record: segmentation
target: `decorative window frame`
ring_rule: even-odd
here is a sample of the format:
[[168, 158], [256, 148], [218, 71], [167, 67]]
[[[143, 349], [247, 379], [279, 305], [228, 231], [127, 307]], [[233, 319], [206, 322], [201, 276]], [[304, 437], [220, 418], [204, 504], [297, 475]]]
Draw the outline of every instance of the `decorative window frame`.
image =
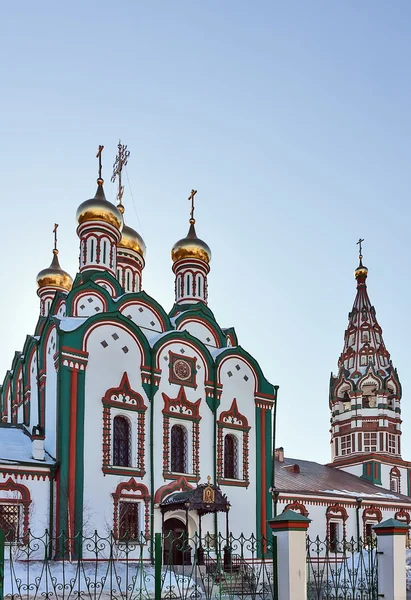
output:
[[[390, 471], [390, 490], [394, 492], [395, 493], [401, 493], [401, 473], [398, 467], [393, 467]], [[392, 483], [396, 481], [396, 488], [398, 489], [393, 490], [392, 487]]]
[[[31, 499], [30, 490], [22, 484], [15, 483], [10, 477], [6, 482], [0, 483], [0, 504], [16, 505], [21, 506], [21, 514], [19, 514], [18, 539], [26, 543], [28, 538], [29, 526], [29, 511], [32, 500]], [[19, 494], [21, 498], [10, 497], [11, 494]], [[3, 492], [8, 495], [3, 496]]]
[[366, 540], [366, 525], [370, 523], [375, 524], [379, 524], [382, 520], [382, 513], [380, 509], [376, 507], [367, 507], [363, 512], [362, 518], [363, 522], [363, 540]]
[[300, 503], [297, 500], [293, 502], [286, 505], [283, 511], [284, 512], [287, 510], [292, 510], [299, 513], [304, 516], [308, 518], [309, 513], [304, 504]]
[[[102, 469], [105, 474], [144, 476], [145, 472], [145, 413], [147, 408], [141, 395], [133, 390], [130, 386], [127, 374], [125, 371], [118, 388], [110, 388], [102, 399], [103, 409], [103, 430]], [[112, 441], [114, 416], [123, 416], [129, 419], [131, 430], [132, 446], [131, 467], [126, 467], [116, 466], [112, 464], [113, 454]]]
[[[180, 354], [173, 353], [172, 351], [169, 351], [169, 358], [168, 362], [169, 370], [169, 382], [182, 386], [181, 385], [197, 389], [197, 380], [196, 382], [197, 368], [196, 364], [197, 360], [196, 357], [191, 357]], [[186, 363], [189, 367], [191, 372], [187, 377], [188, 378], [179, 377], [176, 371], [177, 366], [179, 361]]]
[[[251, 428], [246, 417], [239, 412], [236, 399], [234, 398], [229, 410], [221, 413], [217, 423], [217, 483], [220, 485], [226, 485], [242, 487], [248, 487], [250, 483], [249, 478], [249, 432]], [[239, 479], [224, 479], [224, 439], [226, 434], [232, 434], [236, 436], [238, 441], [238, 457]], [[242, 465], [240, 460], [242, 456]]]
[[[348, 514], [346, 510], [341, 504], [335, 504], [328, 507], [326, 511], [326, 534], [328, 539], [331, 544], [333, 540], [330, 540], [330, 522], [338, 522], [342, 527], [342, 538], [345, 539], [346, 537], [346, 522], [348, 518]], [[337, 540], [340, 542], [343, 540]]]
[[120, 483], [117, 487], [115, 491], [112, 495], [113, 499], [113, 531], [115, 539], [118, 539], [119, 531], [119, 503], [122, 501], [132, 501], [140, 503], [143, 507], [143, 518], [140, 522], [144, 522], [144, 530], [142, 532], [146, 541], [150, 540], [150, 503], [151, 497], [147, 488], [144, 484], [136, 482], [133, 477], [127, 482]]
[[[199, 481], [200, 477], [199, 452], [199, 435], [200, 437], [199, 424], [201, 419], [200, 410], [201, 398], [194, 402], [188, 400], [183, 386], [181, 386], [177, 398], [171, 398], [164, 393], [162, 394], [164, 402], [163, 415], [163, 475], [164, 479], [179, 479], [183, 474], [187, 481]], [[184, 474], [178, 473], [173, 473], [170, 469], [170, 464], [171, 456], [170, 452], [171, 434], [171, 427], [175, 424], [180, 424], [186, 428], [188, 436], [187, 442], [188, 450], [188, 470], [191, 466], [191, 473]], [[190, 449], [192, 459], [190, 461]]]

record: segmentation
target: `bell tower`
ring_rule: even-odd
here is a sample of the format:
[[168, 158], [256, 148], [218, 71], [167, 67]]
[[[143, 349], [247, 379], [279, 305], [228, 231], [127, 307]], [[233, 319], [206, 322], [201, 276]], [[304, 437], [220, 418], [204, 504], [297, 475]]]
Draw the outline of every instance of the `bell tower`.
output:
[[367, 288], [368, 269], [363, 265], [362, 244], [363, 240], [359, 239], [359, 264], [354, 273], [357, 285], [357, 290], [352, 309], [348, 316], [348, 326], [344, 335], [344, 347], [338, 361], [338, 375], [331, 374], [329, 402], [331, 414], [331, 444], [332, 466], [345, 469], [350, 472], [392, 489], [391, 480], [391, 471], [402, 463], [401, 454], [401, 400], [402, 392], [399, 379], [382, 336], [382, 330], [377, 320], [376, 311], [369, 298]]

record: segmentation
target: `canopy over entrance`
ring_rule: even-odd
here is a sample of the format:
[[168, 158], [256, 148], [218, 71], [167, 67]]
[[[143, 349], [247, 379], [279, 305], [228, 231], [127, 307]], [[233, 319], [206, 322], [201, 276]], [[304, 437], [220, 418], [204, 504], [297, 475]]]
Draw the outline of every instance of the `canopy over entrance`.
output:
[[173, 510], [196, 511], [200, 516], [210, 513], [223, 512], [228, 513], [230, 508], [230, 504], [226, 496], [218, 486], [212, 485], [209, 480], [208, 483], [198, 485], [195, 489], [186, 491], [172, 493], [161, 502], [160, 507], [163, 514]]

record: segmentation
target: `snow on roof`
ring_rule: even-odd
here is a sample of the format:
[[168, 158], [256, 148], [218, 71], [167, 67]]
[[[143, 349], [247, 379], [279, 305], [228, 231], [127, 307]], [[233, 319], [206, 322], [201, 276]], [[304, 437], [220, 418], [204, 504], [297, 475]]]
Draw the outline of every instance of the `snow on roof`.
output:
[[86, 321], [88, 317], [65, 317], [61, 319], [60, 324], [60, 328], [62, 331], [69, 332], [73, 331], [79, 327]]
[[15, 464], [20, 462], [38, 464], [54, 464], [54, 460], [46, 453], [44, 461], [35, 460], [32, 456], [32, 443], [30, 438], [21, 428], [10, 426], [0, 427], [0, 463]]

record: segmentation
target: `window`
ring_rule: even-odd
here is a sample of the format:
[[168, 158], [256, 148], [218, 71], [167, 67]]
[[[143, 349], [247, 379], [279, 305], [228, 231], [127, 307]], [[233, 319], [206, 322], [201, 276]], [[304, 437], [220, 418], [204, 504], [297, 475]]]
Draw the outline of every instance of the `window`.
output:
[[366, 433], [368, 432], [364, 433], [364, 451], [367, 452], [373, 452], [377, 451], [377, 433]]
[[18, 504], [0, 504], [0, 530], [4, 530], [5, 534], [5, 542], [14, 542], [18, 540], [19, 536], [19, 525], [20, 509]]
[[348, 368], [351, 369], [354, 367], [354, 356], [351, 356], [348, 361]]
[[370, 339], [370, 334], [368, 329], [363, 329], [361, 332], [361, 341], [364, 342], [368, 342]]
[[106, 263], [107, 261], [107, 241], [104, 241], [103, 244], [103, 263]]
[[334, 521], [330, 521], [329, 524], [329, 547], [331, 552], [337, 552], [338, 547], [339, 535], [339, 523]]
[[351, 435], [341, 436], [341, 455], [346, 455], [350, 453], [351, 453]]
[[394, 454], [396, 453], [396, 437], [395, 435], [390, 433], [389, 435], [388, 433], [388, 452]]
[[349, 337], [348, 345], [351, 346], [353, 346], [355, 343], [355, 333], [351, 333]]
[[120, 416], [115, 416], [113, 424], [113, 465], [126, 467], [130, 466], [131, 452], [131, 447], [130, 424], [127, 418]]
[[360, 356], [360, 366], [366, 366], [367, 364], [367, 356], [363, 354], [363, 355]]
[[231, 434], [227, 434], [224, 439], [224, 478], [233, 479], [238, 479], [238, 441], [236, 436]]
[[374, 527], [376, 523], [372, 523], [368, 522], [366, 523], [365, 524], [365, 537], [367, 541], [370, 541], [372, 539], [373, 535], [373, 527]]
[[90, 244], [90, 262], [93, 262], [94, 260], [94, 247], [95, 243], [93, 238], [92, 237]]
[[202, 295], [202, 280], [201, 276], [198, 276], [197, 279], [197, 294], [200, 298]]
[[171, 472], [186, 473], [187, 471], [187, 431], [183, 425], [173, 425], [171, 429]]
[[118, 531], [120, 540], [133, 540], [138, 539], [139, 533], [139, 503], [131, 501], [119, 501], [119, 514], [118, 518], [119, 522]]

